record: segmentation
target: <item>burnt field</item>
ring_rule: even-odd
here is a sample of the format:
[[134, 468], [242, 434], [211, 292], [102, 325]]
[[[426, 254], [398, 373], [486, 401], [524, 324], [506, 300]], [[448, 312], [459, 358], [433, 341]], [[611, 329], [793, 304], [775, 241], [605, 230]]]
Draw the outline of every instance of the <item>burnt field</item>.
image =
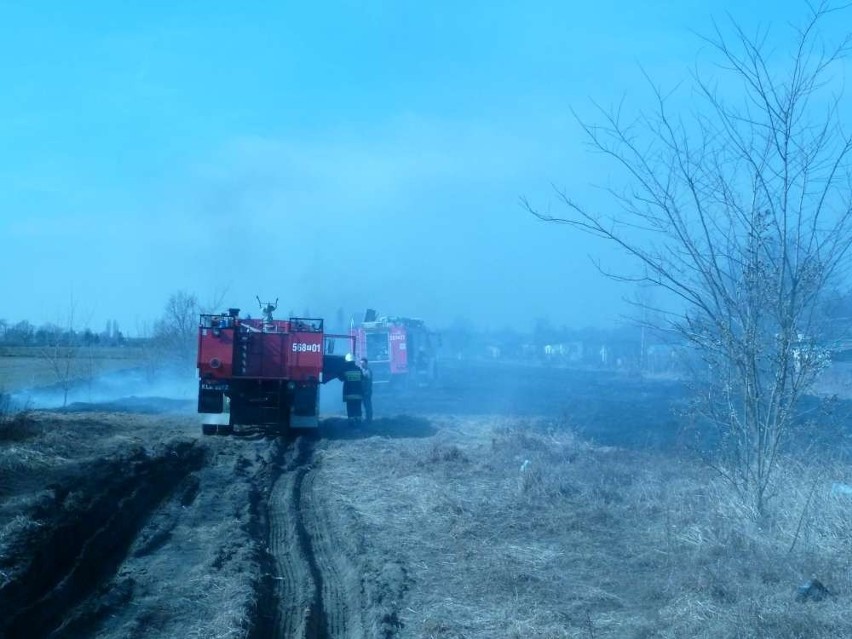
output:
[[[0, 637], [156, 637], [445, 637], [842, 637], [852, 635], [847, 611], [852, 600], [852, 500], [842, 488], [852, 484], [852, 470], [846, 461], [848, 404], [813, 402], [818, 433], [786, 460], [771, 510], [759, 519], [744, 509], [726, 484], [696, 456], [706, 441], [684, 415], [686, 389], [678, 382], [643, 380], [610, 373], [447, 362], [438, 387], [396, 394], [377, 389], [375, 423], [352, 429], [336, 414], [338, 386], [325, 387], [327, 415], [318, 434], [285, 440], [262, 437], [203, 437], [192, 401], [137, 397], [3, 417], [0, 457]], [[813, 578], [825, 585], [826, 593], [801, 589]]]

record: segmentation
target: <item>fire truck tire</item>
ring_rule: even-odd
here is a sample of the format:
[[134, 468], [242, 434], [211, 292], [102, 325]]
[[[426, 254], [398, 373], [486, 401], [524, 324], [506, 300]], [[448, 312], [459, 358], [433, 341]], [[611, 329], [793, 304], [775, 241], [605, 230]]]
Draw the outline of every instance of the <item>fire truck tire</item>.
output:
[[202, 423], [202, 431], [203, 435], [212, 435], [216, 434], [217, 430], [217, 426], [218, 425], [214, 424]]

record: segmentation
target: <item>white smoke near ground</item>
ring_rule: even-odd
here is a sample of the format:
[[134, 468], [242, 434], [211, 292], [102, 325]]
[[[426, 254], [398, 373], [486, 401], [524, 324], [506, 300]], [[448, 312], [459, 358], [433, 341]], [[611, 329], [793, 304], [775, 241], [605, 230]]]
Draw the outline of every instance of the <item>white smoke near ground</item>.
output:
[[74, 383], [68, 390], [67, 397], [64, 389], [58, 385], [26, 389], [12, 394], [11, 398], [14, 405], [30, 409], [41, 410], [68, 408], [81, 405], [114, 404], [142, 399], [151, 400], [152, 407], [156, 405], [156, 399], [167, 400], [171, 408], [175, 409], [182, 403], [186, 403], [187, 410], [194, 410], [194, 403], [197, 397], [197, 379], [191, 372], [177, 371], [164, 372], [153, 378], [142, 370], [130, 369]]
[[[193, 371], [163, 371], [153, 378], [143, 370], [128, 369], [75, 383], [68, 391], [66, 399], [65, 390], [59, 385], [45, 386], [18, 391], [10, 395], [10, 406], [15, 410], [123, 411], [128, 410], [158, 413], [163, 412], [195, 414], [197, 409], [198, 380]], [[320, 418], [338, 417], [345, 415], [345, 407], [342, 400], [342, 388], [339, 381], [334, 380], [320, 386]], [[199, 415], [199, 422], [228, 425], [229, 417], [227, 410], [221, 414], [209, 414]]]

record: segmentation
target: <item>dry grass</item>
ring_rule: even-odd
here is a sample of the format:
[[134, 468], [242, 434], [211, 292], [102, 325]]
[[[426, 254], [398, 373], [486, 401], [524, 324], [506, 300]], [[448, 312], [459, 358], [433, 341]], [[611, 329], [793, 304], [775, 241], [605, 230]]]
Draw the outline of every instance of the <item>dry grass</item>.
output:
[[164, 421], [162, 417], [139, 415], [116, 415], [92, 413], [86, 415], [2, 410], [4, 395], [0, 394], [0, 558], [8, 542], [25, 528], [23, 515], [49, 491], [51, 485], [65, 480], [83, 466], [100, 458], [118, 454], [135, 446], [156, 446], [169, 438], [195, 432], [198, 426], [186, 419], [176, 419]]
[[[258, 560], [260, 541], [252, 538], [250, 519], [252, 480], [234, 481], [239, 474], [250, 478], [266, 463], [267, 445], [263, 442], [238, 442], [215, 439], [203, 442], [210, 447], [210, 459], [203, 472], [185, 477], [147, 519], [113, 578], [73, 611], [67, 620], [69, 637], [82, 628], [88, 632], [97, 620], [98, 636], [125, 637], [246, 637], [256, 603], [256, 582], [261, 572]], [[51, 499], [56, 484], [74, 484], [86, 474], [88, 469], [136, 447], [150, 451], [151, 456], [166, 455], [171, 441], [199, 431], [194, 417], [97, 413], [73, 414], [38, 412], [32, 416], [33, 435], [27, 440], [0, 444], [0, 578], [0, 587], [10, 578], [3, 570], [37, 529], [47, 524], [31, 516], [39, 499]]]
[[[852, 496], [831, 493], [832, 482], [852, 481], [852, 468], [785, 459], [771, 511], [759, 518], [743, 509], [731, 488], [705, 467], [669, 457], [593, 446], [553, 423], [469, 418], [443, 421], [438, 435], [428, 440], [397, 440], [374, 437], [354, 445], [329, 445], [323, 470], [330, 487], [359, 517], [369, 536], [409, 567], [412, 583], [402, 616], [406, 636], [429, 637], [778, 637], [852, 637], [852, 622], [846, 613], [852, 593]], [[797, 587], [814, 576], [834, 594], [823, 602], [796, 602]]]

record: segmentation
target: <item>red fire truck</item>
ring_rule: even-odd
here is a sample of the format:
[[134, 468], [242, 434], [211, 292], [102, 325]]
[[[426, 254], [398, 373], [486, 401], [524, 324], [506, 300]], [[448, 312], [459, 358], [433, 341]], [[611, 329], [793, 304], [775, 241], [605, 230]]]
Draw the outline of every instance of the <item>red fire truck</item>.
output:
[[221, 417], [203, 425], [203, 433], [234, 433], [234, 425], [257, 425], [282, 433], [290, 428], [317, 428], [319, 419], [318, 405], [320, 384], [336, 378], [344, 366], [344, 356], [325, 354], [325, 340], [336, 337], [323, 334], [323, 319], [307, 318], [273, 319], [272, 314], [278, 304], [261, 305], [265, 316], [261, 319], [240, 319], [238, 309], [230, 309], [224, 314], [201, 314], [199, 325], [197, 366], [199, 377], [198, 412], [205, 414], [227, 414], [227, 424]]
[[377, 317], [376, 312], [371, 309], [366, 312], [364, 320], [360, 325], [353, 327], [352, 332], [355, 339], [356, 358], [366, 357], [373, 371], [374, 383], [398, 385], [428, 385], [437, 378], [437, 355], [440, 344], [440, 336], [428, 328], [423, 320], [404, 317]]

